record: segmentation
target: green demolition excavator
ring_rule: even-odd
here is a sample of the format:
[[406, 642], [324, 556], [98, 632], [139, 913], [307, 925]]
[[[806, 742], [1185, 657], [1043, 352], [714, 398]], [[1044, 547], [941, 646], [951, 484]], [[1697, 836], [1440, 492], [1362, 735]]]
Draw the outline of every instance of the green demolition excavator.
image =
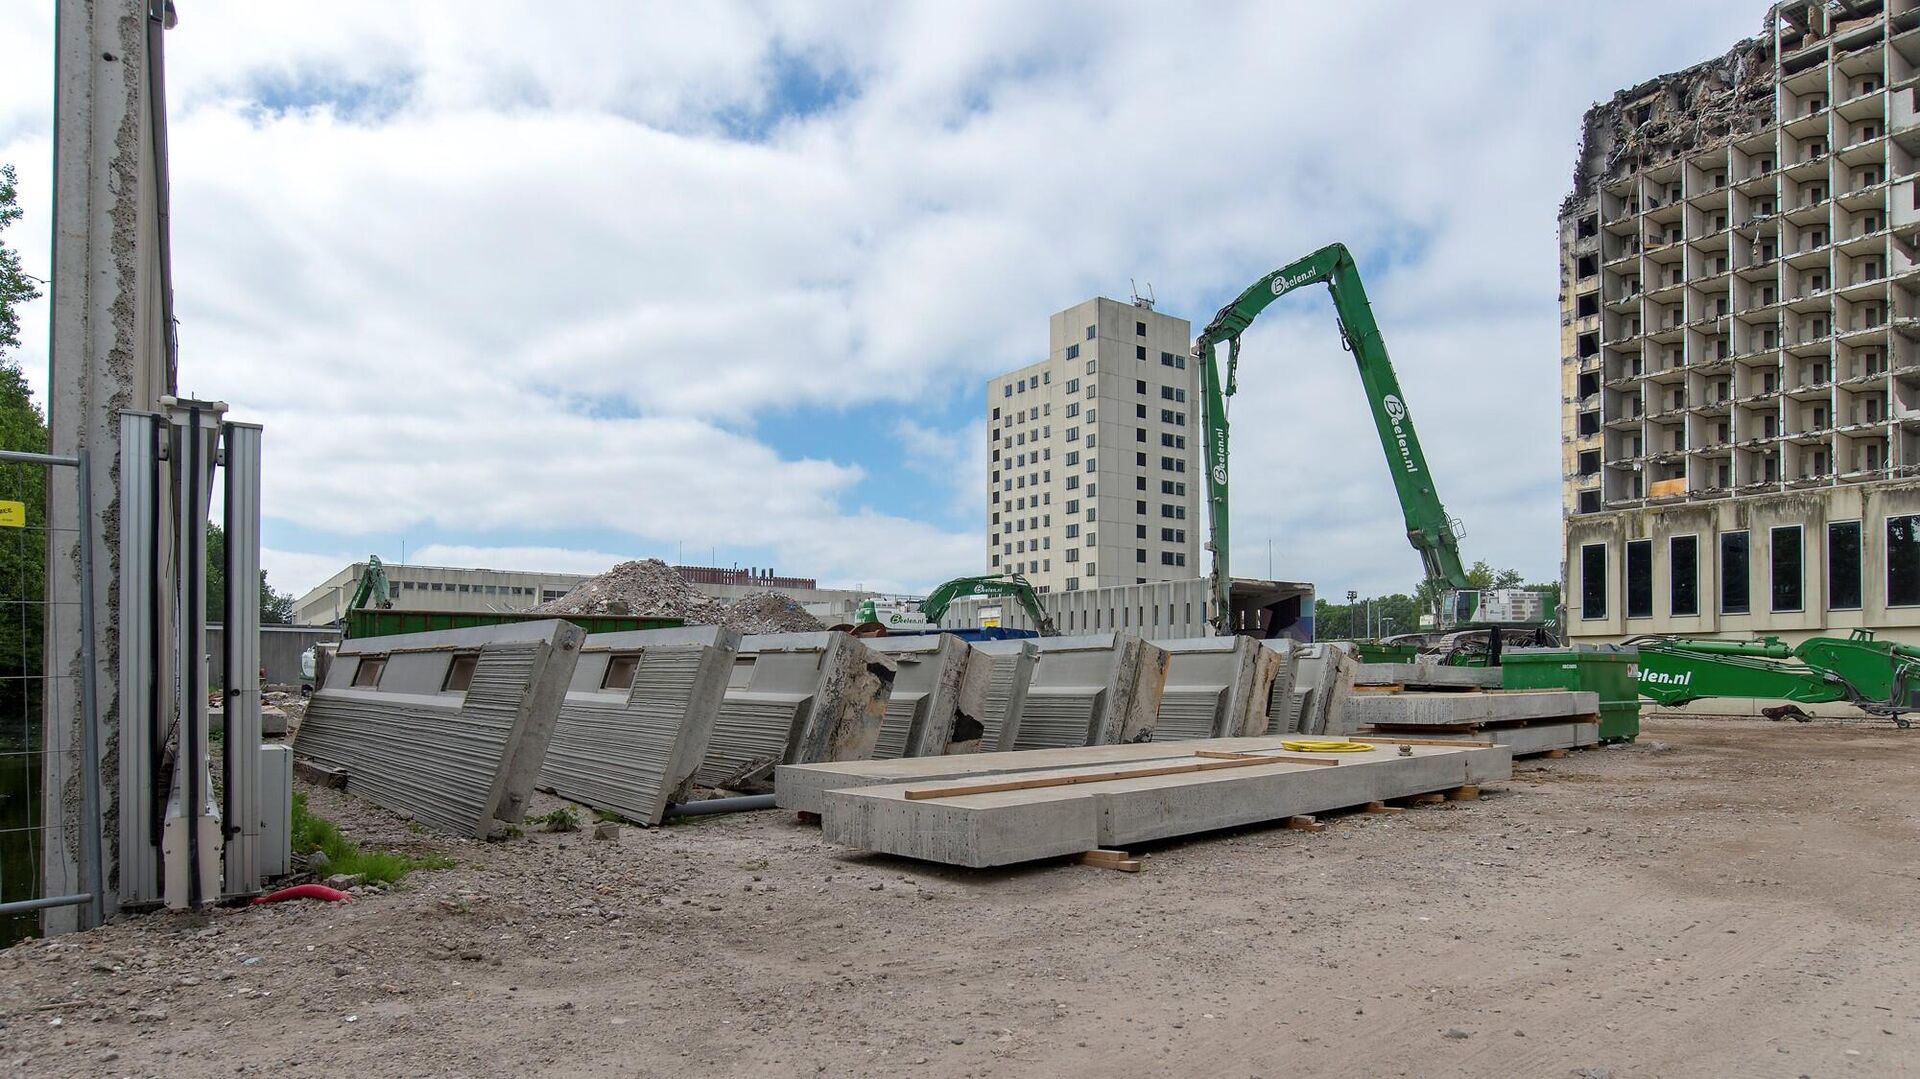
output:
[[1871, 715], [1886, 716], [1903, 729], [1913, 725], [1903, 715], [1920, 710], [1920, 648], [1877, 640], [1869, 630], [1855, 629], [1849, 638], [1814, 637], [1791, 647], [1776, 637], [1739, 641], [1662, 638], [1641, 638], [1627, 643], [1638, 645], [1640, 694], [1664, 705], [1677, 705], [1708, 698], [1753, 698], [1785, 701], [1789, 703], [1761, 709], [1770, 719], [1809, 718], [1798, 704], [1848, 703]]
[[[1440, 628], [1447, 629], [1483, 622], [1483, 594], [1473, 588], [1458, 548], [1459, 525], [1443, 507], [1351, 253], [1338, 242], [1264, 276], [1217, 313], [1198, 338], [1193, 352], [1200, 369], [1207, 430], [1205, 442], [1213, 597], [1219, 633], [1233, 633], [1230, 603], [1228, 492], [1228, 429], [1224, 400], [1236, 392], [1240, 337], [1260, 313], [1281, 297], [1308, 284], [1326, 284], [1335, 305], [1344, 344], [1352, 352], [1403, 512], [1407, 538], [1421, 557], [1426, 577], [1440, 585], [1441, 609], [1435, 612]], [[1217, 362], [1217, 346], [1224, 342], [1228, 349], [1226, 378], [1222, 383]], [[1534, 621], [1512, 625], [1539, 625]]]
[[[934, 588], [920, 605], [920, 612], [930, 626], [937, 627], [953, 600], [970, 596], [1010, 596], [1019, 603], [1041, 636], [1058, 636], [1058, 631], [1052, 619], [1042, 610], [1033, 587], [1022, 575], [1008, 574], [956, 578]], [[864, 621], [875, 621], [873, 604], [870, 600], [863, 603], [859, 617]]]

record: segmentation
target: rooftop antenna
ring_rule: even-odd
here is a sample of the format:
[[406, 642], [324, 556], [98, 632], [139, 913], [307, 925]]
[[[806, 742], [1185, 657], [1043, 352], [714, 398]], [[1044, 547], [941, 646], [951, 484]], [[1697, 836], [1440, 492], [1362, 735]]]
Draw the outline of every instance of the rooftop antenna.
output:
[[1134, 279], [1130, 278], [1130, 288], [1132, 292], [1132, 301], [1134, 306], [1150, 310], [1154, 308], [1155, 298], [1151, 282], [1147, 284], [1147, 293], [1142, 295], [1139, 288]]

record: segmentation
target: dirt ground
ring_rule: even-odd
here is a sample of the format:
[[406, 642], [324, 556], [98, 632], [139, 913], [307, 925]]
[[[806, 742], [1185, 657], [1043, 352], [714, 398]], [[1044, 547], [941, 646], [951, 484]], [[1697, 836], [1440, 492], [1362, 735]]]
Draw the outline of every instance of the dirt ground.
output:
[[333, 791], [312, 790], [313, 807], [372, 844], [448, 851], [460, 864], [348, 905], [290, 904], [193, 916], [154, 916], [0, 953], [0, 1072], [24, 1075], [591, 1075], [1610, 1076], [1864, 1076], [1920, 1073], [1920, 817], [1914, 797], [1920, 734], [1860, 724], [1654, 719], [1636, 746], [1526, 763], [1484, 798], [1385, 817], [1342, 816], [1320, 834], [1255, 828], [1153, 847], [1139, 876], [1051, 862], [1012, 871], [969, 872], [838, 850], [789, 815], [772, 811], [622, 833], [618, 842], [544, 833], [492, 846], [430, 839]]

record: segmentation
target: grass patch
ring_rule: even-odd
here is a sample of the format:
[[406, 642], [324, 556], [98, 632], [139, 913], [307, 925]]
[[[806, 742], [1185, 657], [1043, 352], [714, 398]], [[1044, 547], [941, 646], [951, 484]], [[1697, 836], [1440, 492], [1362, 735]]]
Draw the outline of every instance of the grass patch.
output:
[[295, 792], [292, 797], [291, 845], [294, 852], [309, 855], [317, 851], [325, 854], [327, 861], [326, 875], [340, 874], [361, 875], [370, 883], [397, 884], [411, 871], [417, 869], [429, 870], [450, 868], [455, 864], [451, 858], [438, 854], [411, 856], [389, 851], [367, 851], [341, 833], [336, 824], [310, 812], [305, 792]]
[[561, 833], [579, 831], [579, 819], [570, 807], [561, 807], [547, 814], [528, 818], [528, 824], [541, 826], [544, 831]]

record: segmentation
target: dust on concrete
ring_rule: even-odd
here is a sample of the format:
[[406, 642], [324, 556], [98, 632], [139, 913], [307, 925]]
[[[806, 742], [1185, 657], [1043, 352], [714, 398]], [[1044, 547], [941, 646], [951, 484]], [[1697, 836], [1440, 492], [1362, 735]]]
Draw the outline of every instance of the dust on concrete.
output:
[[156, 916], [0, 953], [0, 1060], [20, 1074], [294, 1074], [1074, 1075], [1895, 1075], [1920, 1069], [1920, 946], [1910, 924], [1920, 858], [1912, 785], [1913, 734], [1874, 726], [1660, 718], [1638, 746], [1522, 765], [1484, 798], [1385, 817], [1340, 816], [1322, 833], [1249, 828], [1145, 849], [1147, 870], [1137, 877], [1049, 861], [1026, 869], [972, 872], [838, 850], [786, 814], [767, 812], [622, 831], [617, 842], [544, 832], [495, 846], [416, 834], [397, 818], [331, 790], [307, 788], [313, 806], [371, 845], [450, 853], [458, 868], [414, 875], [400, 891], [342, 905], [283, 905], [191, 916]]

